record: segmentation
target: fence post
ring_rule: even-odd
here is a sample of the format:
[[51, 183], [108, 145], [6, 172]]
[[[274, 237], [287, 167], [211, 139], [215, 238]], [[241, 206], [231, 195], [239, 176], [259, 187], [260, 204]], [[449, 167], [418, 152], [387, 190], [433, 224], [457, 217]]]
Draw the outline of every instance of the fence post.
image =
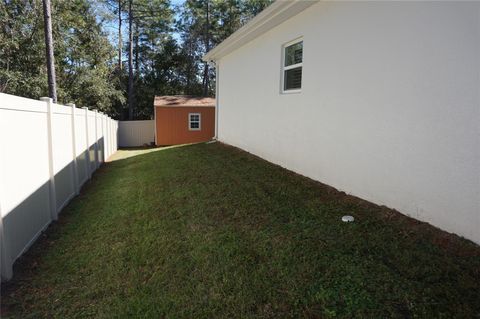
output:
[[58, 219], [56, 199], [55, 180], [54, 174], [53, 159], [53, 143], [52, 136], [53, 138], [52, 129], [53, 100], [47, 97], [43, 97], [39, 100], [46, 102], [47, 106], [47, 126], [48, 146], [48, 150], [49, 160], [48, 159], [49, 166], [49, 198], [51, 218], [54, 220]]
[[90, 153], [89, 137], [88, 120], [88, 109], [87, 107], [83, 107], [83, 108], [85, 111], [85, 122], [86, 142], [86, 172], [89, 180], [91, 177], [91, 172]]
[[73, 162], [72, 160], [73, 168], [73, 189], [75, 194], [78, 196], [79, 192], [78, 169], [76, 149], [76, 127], [75, 123], [76, 117], [76, 109], [75, 104], [71, 103], [66, 106], [70, 106], [72, 110], [71, 112], [72, 138], [72, 150]]

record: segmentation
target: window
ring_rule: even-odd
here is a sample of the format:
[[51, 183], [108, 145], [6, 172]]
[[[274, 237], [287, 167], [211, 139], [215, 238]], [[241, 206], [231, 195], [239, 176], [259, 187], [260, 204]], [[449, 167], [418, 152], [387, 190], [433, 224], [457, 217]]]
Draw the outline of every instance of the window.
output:
[[189, 119], [189, 130], [193, 131], [200, 130], [201, 130], [201, 114], [199, 113], [189, 113], [188, 117]]
[[301, 90], [302, 82], [303, 50], [303, 40], [296, 40], [283, 45], [282, 78], [282, 92], [298, 92]]

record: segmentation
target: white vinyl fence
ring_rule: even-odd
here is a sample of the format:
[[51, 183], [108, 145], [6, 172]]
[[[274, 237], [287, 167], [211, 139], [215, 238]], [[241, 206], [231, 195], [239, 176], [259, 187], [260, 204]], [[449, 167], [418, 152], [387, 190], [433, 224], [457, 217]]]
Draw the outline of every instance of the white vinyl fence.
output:
[[91, 176], [94, 171], [112, 154], [117, 150], [117, 140], [118, 122], [99, 112], [76, 108], [72, 105], [66, 106], [52, 103], [50, 98], [45, 98], [40, 101], [0, 93], [0, 217], [1, 277], [8, 280], [12, 275], [12, 266], [15, 260], [25, 252], [52, 220], [56, 220], [60, 211], [79, 192], [80, 188]]
[[137, 121], [119, 121], [119, 147], [131, 147], [142, 146], [146, 144], [150, 145], [151, 143], [155, 141], [155, 120], [141, 120]]

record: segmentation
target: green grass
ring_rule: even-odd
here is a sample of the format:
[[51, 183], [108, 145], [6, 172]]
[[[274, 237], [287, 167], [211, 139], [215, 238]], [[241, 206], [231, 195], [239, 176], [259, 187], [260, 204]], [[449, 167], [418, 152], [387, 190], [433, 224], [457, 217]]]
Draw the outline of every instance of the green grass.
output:
[[[373, 205], [281, 168], [234, 148], [218, 144], [196, 145], [152, 151], [122, 151], [116, 155], [118, 160], [103, 166], [75, 200], [63, 211], [61, 217], [15, 266], [15, 278], [2, 289], [2, 313], [5, 317], [38, 318], [90, 317], [95, 318], [277, 318], [299, 317], [320, 318], [480, 318], [480, 248], [470, 242], [408, 218], [384, 207]], [[347, 212], [357, 217], [355, 223], [345, 224], [339, 220]]]

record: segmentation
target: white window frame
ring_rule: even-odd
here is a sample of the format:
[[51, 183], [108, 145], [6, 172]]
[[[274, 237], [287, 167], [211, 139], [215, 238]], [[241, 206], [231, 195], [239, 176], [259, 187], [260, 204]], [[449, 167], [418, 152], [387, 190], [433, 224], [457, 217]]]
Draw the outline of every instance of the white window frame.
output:
[[[303, 59], [304, 61], [303, 52], [303, 43], [302, 46], [302, 62], [300, 63], [295, 64], [287, 66], [285, 66], [285, 54], [286, 48], [297, 43], [302, 42], [303, 42], [303, 37], [300, 37], [288, 42], [283, 44], [281, 48], [282, 51], [281, 56], [281, 81], [280, 86], [281, 84], [280, 90], [282, 94], [298, 93], [302, 93], [301, 92], [303, 85]], [[302, 81], [301, 88], [299, 89], [289, 89], [285, 90], [285, 71], [296, 68], [298, 67], [302, 67]]]
[[[201, 113], [189, 113], [188, 116], [188, 125], [189, 131], [200, 131], [201, 129]], [[192, 115], [198, 115], [198, 121], [199, 127], [197, 128], [192, 128], [191, 126], [192, 122], [191, 118]], [[194, 121], [193, 122], [197, 122], [195, 121]]]

